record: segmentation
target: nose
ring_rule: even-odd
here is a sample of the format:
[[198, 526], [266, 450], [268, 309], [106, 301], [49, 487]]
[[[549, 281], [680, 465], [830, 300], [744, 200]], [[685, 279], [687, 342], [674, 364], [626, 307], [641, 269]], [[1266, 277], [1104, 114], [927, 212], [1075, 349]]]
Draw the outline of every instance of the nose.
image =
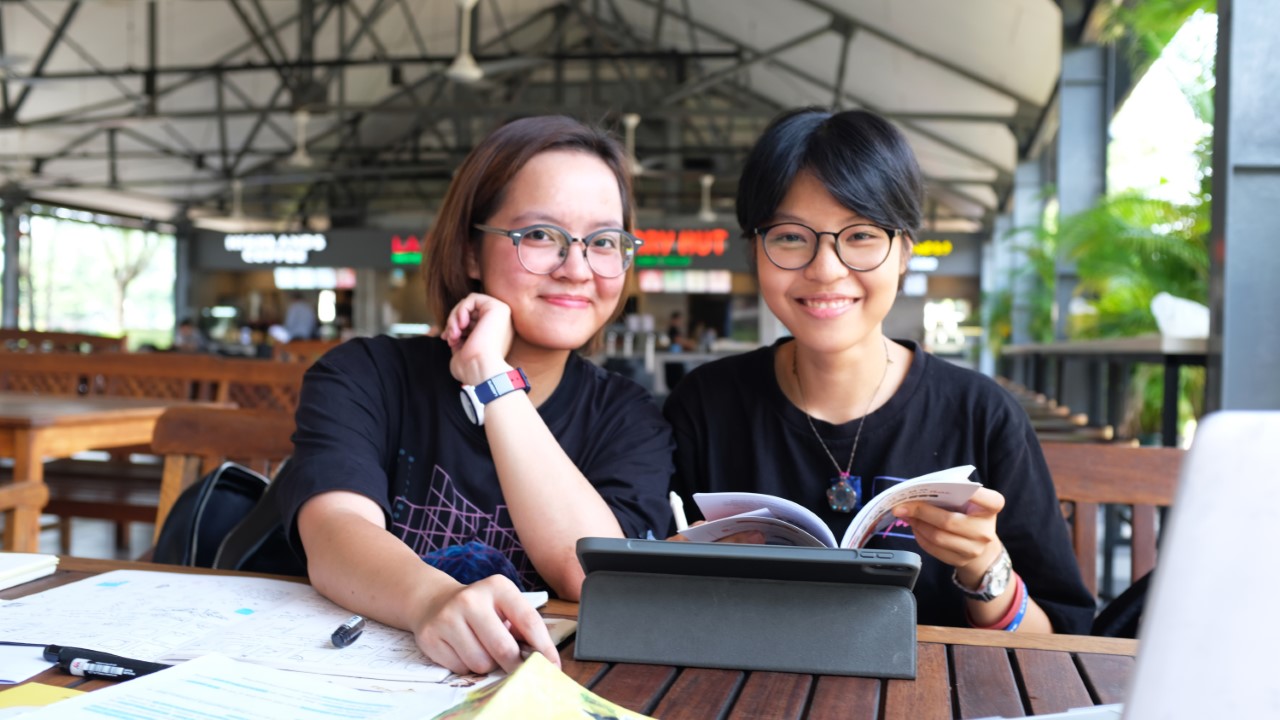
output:
[[[578, 282], [590, 280], [593, 274], [587, 259], [587, 246], [579, 240], [573, 238], [565, 249], [566, 254], [563, 262], [552, 275], [557, 277]], [[580, 250], [576, 245], [581, 245]]]
[[804, 273], [808, 279], [820, 282], [835, 280], [847, 274], [849, 270], [841, 260], [836, 250], [834, 236], [828, 241], [829, 234], [821, 234], [818, 239], [818, 251], [812, 262], [804, 268]]

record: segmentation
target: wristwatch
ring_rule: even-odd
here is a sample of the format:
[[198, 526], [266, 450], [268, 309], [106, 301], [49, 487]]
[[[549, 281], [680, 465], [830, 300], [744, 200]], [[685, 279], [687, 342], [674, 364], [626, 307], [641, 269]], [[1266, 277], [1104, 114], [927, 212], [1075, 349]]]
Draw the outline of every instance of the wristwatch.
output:
[[953, 570], [952, 579], [953, 584], [967, 597], [984, 602], [992, 601], [1001, 595], [1007, 588], [1012, 576], [1012, 566], [1011, 559], [1006, 549], [1002, 549], [998, 557], [986, 571], [976, 589], [970, 589], [960, 582], [957, 571]]
[[471, 421], [481, 427], [484, 423], [484, 406], [502, 396], [518, 390], [529, 391], [531, 386], [522, 368], [516, 368], [490, 378], [477, 386], [462, 385], [461, 400], [464, 410]]

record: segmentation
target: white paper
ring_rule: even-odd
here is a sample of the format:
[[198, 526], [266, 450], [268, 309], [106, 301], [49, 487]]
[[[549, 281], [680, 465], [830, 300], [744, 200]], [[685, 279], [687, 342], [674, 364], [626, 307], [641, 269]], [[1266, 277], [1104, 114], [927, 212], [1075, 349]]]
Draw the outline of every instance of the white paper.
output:
[[[448, 670], [429, 661], [418, 649], [412, 633], [367, 620], [363, 633], [354, 644], [338, 650], [330, 641], [333, 630], [353, 615], [303, 583], [258, 578], [126, 570], [116, 570], [0, 605], [0, 638], [12, 641], [83, 647], [142, 660], [174, 663], [215, 652], [255, 664], [312, 673], [389, 681], [441, 682], [452, 675]], [[526, 593], [531, 604], [544, 603], [546, 592]]]
[[0, 552], [0, 589], [5, 589], [52, 574], [56, 569], [58, 562], [58, 557], [54, 555], [30, 553]]
[[429, 718], [458, 704], [472, 688], [438, 687], [427, 693], [369, 693], [326, 682], [321, 678], [243, 663], [218, 655], [209, 655], [181, 665], [66, 700], [22, 716], [34, 720], [99, 720], [106, 716], [122, 720], [151, 720], [162, 717], [172, 720], [208, 720], [212, 717], [233, 717], [248, 720], [277, 720], [295, 717], [340, 717], [355, 720], [387, 720], [403, 718]]
[[50, 668], [54, 665], [43, 659], [42, 647], [6, 646], [0, 646], [0, 684], [14, 684], [23, 682], [37, 674]]

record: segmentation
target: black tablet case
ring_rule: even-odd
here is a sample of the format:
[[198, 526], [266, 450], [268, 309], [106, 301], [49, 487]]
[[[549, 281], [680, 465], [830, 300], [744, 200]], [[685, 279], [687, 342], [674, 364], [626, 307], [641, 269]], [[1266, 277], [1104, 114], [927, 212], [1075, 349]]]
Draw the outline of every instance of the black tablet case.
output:
[[[575, 658], [583, 660], [909, 679], [916, 676], [916, 604], [909, 586], [723, 575], [667, 574], [642, 570], [637, 566], [628, 570], [588, 569], [580, 603]], [[717, 567], [714, 556], [720, 546], [709, 545], [709, 567]], [[619, 541], [618, 552], [643, 541]], [[768, 548], [774, 558], [792, 548]], [[901, 554], [884, 552], [878, 557], [895, 558]]]

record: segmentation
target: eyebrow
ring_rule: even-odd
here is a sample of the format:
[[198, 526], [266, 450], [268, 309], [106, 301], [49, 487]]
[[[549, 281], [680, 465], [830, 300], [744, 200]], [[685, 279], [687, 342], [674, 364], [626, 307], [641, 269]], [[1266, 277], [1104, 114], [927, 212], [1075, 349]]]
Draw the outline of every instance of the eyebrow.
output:
[[[770, 222], [774, 224], [781, 222], [787, 222], [808, 225], [809, 221], [806, 219], [796, 215], [778, 212], [771, 216]], [[841, 229], [856, 225], [875, 225], [875, 222], [856, 213], [852, 215], [848, 216], [841, 226]]]
[[[564, 223], [552, 215], [539, 211], [529, 211], [515, 215], [512, 221], [518, 227], [540, 224], [550, 224], [563, 227]], [[615, 228], [624, 228], [623, 222], [613, 219], [608, 220], [598, 220], [588, 224], [594, 229]]]

